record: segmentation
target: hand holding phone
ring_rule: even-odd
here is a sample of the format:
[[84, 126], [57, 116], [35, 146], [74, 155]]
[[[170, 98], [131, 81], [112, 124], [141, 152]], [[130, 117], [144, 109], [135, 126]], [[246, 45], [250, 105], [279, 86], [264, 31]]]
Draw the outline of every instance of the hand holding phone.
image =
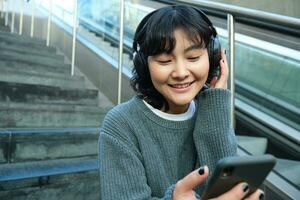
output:
[[263, 155], [261, 156], [241, 156], [229, 157], [222, 159], [218, 162], [215, 170], [205, 190], [202, 195], [201, 200], [207, 200], [205, 199], [215, 198], [225, 193], [230, 190], [236, 185], [242, 182], [245, 182], [249, 184], [249, 190], [248, 195], [252, 194], [252, 193], [258, 189], [274, 166], [276, 162], [275, 156], [269, 155]]

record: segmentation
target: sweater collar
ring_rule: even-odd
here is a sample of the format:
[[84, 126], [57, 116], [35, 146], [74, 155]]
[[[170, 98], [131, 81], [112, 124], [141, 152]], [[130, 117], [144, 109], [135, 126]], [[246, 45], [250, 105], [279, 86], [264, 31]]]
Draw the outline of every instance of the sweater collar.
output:
[[190, 128], [194, 126], [195, 118], [195, 113], [194, 116], [191, 118], [186, 120], [180, 121], [174, 121], [163, 118], [154, 113], [150, 108], [146, 106], [142, 99], [137, 96], [134, 96], [132, 100], [142, 114], [143, 114], [150, 120], [158, 125], [169, 128], [176, 129], [183, 129]]

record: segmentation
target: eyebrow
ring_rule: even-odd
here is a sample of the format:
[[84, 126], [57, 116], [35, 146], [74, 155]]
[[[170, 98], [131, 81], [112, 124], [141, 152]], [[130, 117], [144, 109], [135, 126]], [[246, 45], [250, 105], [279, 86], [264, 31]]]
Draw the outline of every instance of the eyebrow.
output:
[[186, 52], [196, 49], [202, 49], [202, 46], [198, 44], [195, 44], [189, 47], [184, 50], [184, 53], [188, 53]]

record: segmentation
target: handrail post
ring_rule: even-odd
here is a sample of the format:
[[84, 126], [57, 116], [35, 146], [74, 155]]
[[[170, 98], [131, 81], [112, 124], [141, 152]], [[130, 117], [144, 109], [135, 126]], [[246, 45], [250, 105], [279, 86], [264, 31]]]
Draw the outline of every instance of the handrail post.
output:
[[77, 0], [74, 0], [74, 8], [73, 15], [74, 13], [73, 20], [73, 36], [72, 53], [72, 58], [71, 75], [73, 76], [75, 72], [75, 65], [76, 43], [77, 27]]
[[1, 3], [1, 18], [5, 17], [4, 16], [4, 0], [2, 0]]
[[11, 33], [15, 32], [14, 31], [15, 15], [15, 5], [13, 9], [12, 7], [12, 16], [11, 29]]
[[35, 0], [33, 0], [32, 3], [34, 5], [31, 6], [32, 10], [31, 17], [31, 26], [30, 33], [30, 37], [33, 37], [34, 31], [34, 26], [35, 14], [36, 4]]
[[6, 6], [5, 11], [6, 11], [5, 14], [5, 26], [8, 26], [8, 0], [6, 0], [5, 3], [5, 8]]
[[52, 0], [49, 0], [50, 4], [48, 19], [47, 28], [47, 36], [46, 45], [49, 46], [50, 44], [50, 39], [51, 25], [52, 11]]
[[120, 30], [119, 47], [119, 52], [118, 69], [118, 103], [119, 105], [121, 102], [121, 96], [122, 78], [122, 70], [123, 52], [123, 47], [124, 25], [124, 0], [120, 0]]
[[229, 55], [229, 70], [230, 74], [229, 79], [229, 88], [232, 94], [230, 99], [231, 109], [230, 113], [231, 123], [232, 127], [235, 128], [235, 109], [234, 105], [235, 91], [235, 84], [234, 86], [235, 75], [234, 77], [235, 71], [234, 61], [235, 55], [235, 49], [234, 44], [235, 46], [235, 25], [234, 18], [232, 14], [227, 14], [227, 20], [228, 24], [227, 25], [228, 33], [228, 37]]
[[22, 35], [23, 25], [23, 21], [24, 7], [24, 1], [22, 0], [21, 3], [21, 10], [20, 15], [19, 30], [19, 35]]

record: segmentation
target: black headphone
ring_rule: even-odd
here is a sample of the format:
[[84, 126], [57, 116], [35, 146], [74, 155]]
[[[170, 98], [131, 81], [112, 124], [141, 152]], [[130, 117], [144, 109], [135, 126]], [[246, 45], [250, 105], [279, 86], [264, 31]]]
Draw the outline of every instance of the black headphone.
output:
[[[212, 31], [212, 35], [209, 42], [207, 49], [208, 49], [209, 63], [210, 64], [208, 77], [206, 83], [208, 85], [214, 76], [219, 76], [220, 70], [219, 62], [221, 58], [221, 47], [219, 39], [215, 28], [214, 28], [212, 23], [205, 14], [204, 12], [197, 8], [193, 7], [192, 8], [194, 9], [200, 14], [202, 18], [207, 24], [211, 30]], [[140, 47], [138, 43], [138, 39], [144, 34], [145, 34], [146, 28], [148, 21], [152, 15], [153, 15], [158, 11], [156, 10], [147, 15], [143, 19], [138, 26], [136, 30], [136, 32], [133, 43], [133, 60], [134, 66], [137, 66], [142, 64], [143, 66], [147, 66], [147, 62], [144, 55], [143, 54], [140, 50]], [[175, 7], [177, 6], [173, 6], [171, 7]]]

